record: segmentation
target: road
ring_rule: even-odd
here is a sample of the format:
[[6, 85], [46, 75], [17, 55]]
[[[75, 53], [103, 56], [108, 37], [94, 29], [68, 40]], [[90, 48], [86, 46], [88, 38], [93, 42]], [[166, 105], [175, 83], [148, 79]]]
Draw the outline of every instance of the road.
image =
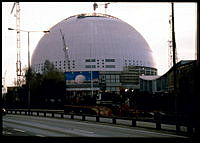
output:
[[119, 125], [114, 125], [106, 123], [97, 123], [89, 121], [83, 121], [67, 119], [62, 119], [46, 117], [29, 116], [21, 115], [5, 115], [7, 116], [3, 116], [3, 135], [8, 136], [25, 136], [54, 137], [151, 137], [156, 137], [163, 138], [161, 137], [167, 138], [165, 137], [174, 138], [184, 138], [184, 136], [181, 136], [173, 134], [169, 132], [160, 132], [153, 130], [136, 127], [130, 127]]

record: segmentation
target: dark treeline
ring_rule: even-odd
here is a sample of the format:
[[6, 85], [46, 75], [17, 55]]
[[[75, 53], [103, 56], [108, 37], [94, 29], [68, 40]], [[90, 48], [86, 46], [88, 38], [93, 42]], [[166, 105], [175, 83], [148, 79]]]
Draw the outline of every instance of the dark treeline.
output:
[[[61, 72], [55, 69], [53, 65], [47, 59], [44, 64], [43, 72], [42, 74], [38, 73], [36, 73], [30, 69], [30, 71], [26, 70], [25, 76], [24, 77], [26, 81], [28, 80], [28, 74], [30, 74], [30, 103], [30, 108], [63, 108], [64, 101], [65, 95], [65, 85], [64, 76], [63, 72]], [[11, 90], [8, 90], [7, 94], [4, 97], [4, 106], [7, 108], [28, 108], [28, 82], [25, 83], [27, 84], [24, 84], [20, 87], [16, 88], [16, 87]]]
[[[65, 80], [63, 72], [58, 71], [49, 61], [44, 62], [43, 74], [33, 72], [31, 69], [30, 72], [27, 71], [24, 77], [26, 81], [28, 80], [28, 72], [30, 75], [30, 108], [50, 108], [59, 109], [63, 108], [65, 104], [88, 105], [96, 105], [96, 99], [98, 95], [94, 95], [94, 97], [84, 96], [74, 96], [71, 103], [67, 100], [65, 87]], [[138, 90], [129, 89], [127, 92], [125, 89], [121, 89], [120, 94], [112, 93], [105, 93], [101, 100], [110, 100], [113, 104], [117, 104], [121, 106], [127, 104], [131, 108], [147, 111], [155, 111], [174, 112], [175, 98], [173, 94], [167, 93], [157, 93], [153, 94], [146, 92], [142, 92]], [[199, 68], [195, 68], [184, 74], [182, 74], [180, 80], [178, 81], [180, 90], [178, 94], [178, 111], [185, 114], [192, 115], [191, 116], [198, 112], [198, 102], [199, 96], [195, 93], [199, 92], [198, 87], [199, 77], [196, 78], [199, 72]], [[4, 97], [4, 106], [7, 108], [28, 108], [28, 86], [27, 82], [19, 88], [13, 88], [12, 90], [8, 90], [8, 93]]]

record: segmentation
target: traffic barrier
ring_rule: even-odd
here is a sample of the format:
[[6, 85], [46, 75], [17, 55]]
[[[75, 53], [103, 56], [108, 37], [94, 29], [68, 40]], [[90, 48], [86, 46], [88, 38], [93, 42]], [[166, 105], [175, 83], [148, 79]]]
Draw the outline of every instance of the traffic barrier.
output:
[[52, 117], [54, 117], [54, 113], [52, 111]]
[[71, 115], [71, 119], [74, 119], [74, 115], [72, 113]]
[[[175, 125], [176, 127], [176, 132], [178, 133], [182, 132], [180, 130], [180, 125], [185, 126], [187, 127], [187, 131], [188, 135], [190, 135], [194, 134], [195, 128], [189, 125], [185, 125], [180, 123], [175, 123], [163, 121], [160, 116], [156, 115], [155, 115], [154, 119], [137, 118], [123, 117], [112, 116], [112, 117], [96, 115], [82, 114], [78, 114], [70, 113], [65, 115], [71, 115], [71, 119], [75, 119], [74, 118], [75, 115], [80, 116], [82, 116], [81, 120], [84, 121], [86, 120], [86, 116], [91, 117], [96, 117], [96, 122], [100, 122], [100, 118], [108, 118], [112, 119], [112, 124], [117, 124], [117, 119], [124, 120], [131, 120], [131, 125], [129, 126], [135, 127], [137, 126], [136, 122], [139, 121], [147, 122], [151, 122], [155, 123], [156, 126], [154, 127], [158, 130], [160, 130], [162, 129], [161, 124]], [[55, 117], [55, 113], [58, 114], [60, 114], [60, 116], [56, 116], [56, 118], [60, 117], [61, 118], [65, 118], [63, 112], [50, 111], [46, 110], [47, 111], [41, 110], [35, 110], [19, 109], [21, 110], [15, 109], [8, 109], [7, 112], [9, 114], [18, 114], [18, 111], [21, 116], [23, 111], [25, 116], [26, 115], [33, 116], [33, 113], [37, 113], [34, 115], [39, 116], [41, 116], [40, 113], [44, 113], [43, 114], [44, 117], [48, 116], [45, 114], [50, 113], [51, 113], [51, 117]]]
[[85, 115], [82, 115], [82, 121], [85, 121]]
[[61, 118], [65, 118], [64, 117], [63, 113], [59, 114], [61, 115]]
[[116, 124], [116, 118], [113, 118], [112, 121], [113, 124]]
[[99, 116], [96, 116], [96, 122], [100, 122]]
[[160, 119], [157, 119], [156, 122], [156, 129], [160, 130], [161, 128], [161, 123]]
[[132, 119], [132, 127], [136, 127], [136, 120]]

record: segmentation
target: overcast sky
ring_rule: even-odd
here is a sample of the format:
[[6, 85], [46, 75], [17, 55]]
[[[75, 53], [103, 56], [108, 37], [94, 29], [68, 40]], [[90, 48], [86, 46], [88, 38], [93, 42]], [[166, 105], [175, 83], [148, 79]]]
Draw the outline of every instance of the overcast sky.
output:
[[[126, 3], [118, 2], [116, 3], [111, 3], [107, 9], [106, 14], [112, 15], [126, 22], [135, 28], [138, 32], [142, 34], [152, 50], [158, 71], [158, 75], [161, 75], [168, 71], [168, 52], [169, 28], [169, 17], [171, 9], [171, 3], [136, 3], [130, 2]], [[20, 13], [20, 29], [33, 31], [36, 30], [47, 30], [54, 26], [54, 25], [70, 16], [83, 13], [89, 13], [93, 12], [93, 3], [91, 2], [74, 3], [64, 2], [65, 3], [57, 2], [21, 2], [20, 5], [21, 8]], [[196, 44], [196, 20], [197, 16], [196, 11], [196, 3], [175, 3], [174, 5], [176, 42], [178, 57], [178, 61], [183, 60], [195, 60]], [[8, 86], [13, 85], [14, 79], [16, 79], [16, 57], [17, 53], [16, 44], [16, 31], [8, 31], [8, 27], [16, 28], [16, 18], [14, 17], [15, 11], [14, 9], [12, 16], [10, 13], [14, 2], [3, 2], [2, 5], [2, 76], [3, 78], [6, 71], [6, 85]], [[27, 37], [27, 33], [21, 32], [21, 56], [22, 68], [27, 67], [27, 48], [28, 42]], [[30, 53], [32, 54], [43, 33], [37, 32], [39, 33], [30, 33]], [[104, 5], [102, 5], [95, 11], [99, 13], [105, 13]]]

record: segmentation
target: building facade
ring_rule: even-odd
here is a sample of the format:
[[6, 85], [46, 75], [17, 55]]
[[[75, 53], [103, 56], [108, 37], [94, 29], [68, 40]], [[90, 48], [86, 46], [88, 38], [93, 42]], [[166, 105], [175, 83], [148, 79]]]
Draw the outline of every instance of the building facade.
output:
[[[47, 60], [54, 64], [55, 68], [66, 73], [66, 90], [68, 95], [73, 96], [78, 95], [82, 96], [89, 95], [96, 95], [100, 91], [115, 92], [119, 93], [121, 88], [128, 88], [139, 89], [139, 75], [156, 75], [157, 73], [152, 51], [145, 39], [138, 31], [127, 23], [113, 16], [96, 13], [90, 13], [88, 14], [79, 14], [65, 19], [51, 28], [49, 33], [44, 35], [39, 42], [32, 56], [31, 66], [34, 71], [41, 74], [43, 71], [45, 61]], [[77, 80], [68, 79], [72, 73], [77, 75]], [[93, 75], [98, 71], [98, 80], [93, 81]]]
[[[159, 92], [162, 93], [173, 93], [174, 91], [174, 76], [173, 67], [163, 75], [161, 76], [140, 76], [140, 90], [143, 91], [147, 91], [151, 93]], [[181, 83], [182, 85], [182, 76], [187, 73], [191, 72], [194, 67], [196, 63], [196, 61], [194, 60], [182, 60], [176, 64], [176, 69], [177, 77], [176, 86], [178, 90], [177, 92], [179, 92], [180, 86]], [[190, 76], [192, 77], [192, 75], [187, 75]]]

